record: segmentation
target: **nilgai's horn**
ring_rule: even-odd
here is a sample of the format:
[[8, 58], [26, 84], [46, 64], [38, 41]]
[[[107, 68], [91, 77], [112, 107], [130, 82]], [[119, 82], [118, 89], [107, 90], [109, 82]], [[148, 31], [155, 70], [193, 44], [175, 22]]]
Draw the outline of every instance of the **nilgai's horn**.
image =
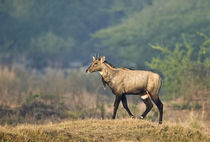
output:
[[100, 59], [99, 53], [98, 52], [98, 57], [96, 58]]

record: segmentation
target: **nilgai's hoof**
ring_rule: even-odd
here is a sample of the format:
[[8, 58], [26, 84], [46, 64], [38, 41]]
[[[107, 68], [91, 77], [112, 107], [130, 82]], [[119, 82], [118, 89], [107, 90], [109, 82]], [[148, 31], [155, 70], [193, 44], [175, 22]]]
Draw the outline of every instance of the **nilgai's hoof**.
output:
[[144, 117], [142, 116], [140, 116], [140, 119], [144, 119]]
[[130, 116], [130, 118], [135, 119], [135, 116]]

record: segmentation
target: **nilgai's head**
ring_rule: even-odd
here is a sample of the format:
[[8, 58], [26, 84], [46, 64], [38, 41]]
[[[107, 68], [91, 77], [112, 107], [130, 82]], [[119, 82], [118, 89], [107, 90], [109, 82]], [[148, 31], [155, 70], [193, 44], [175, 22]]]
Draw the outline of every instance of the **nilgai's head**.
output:
[[90, 73], [98, 71], [102, 71], [103, 67], [103, 64], [105, 60], [105, 56], [101, 57], [103, 58], [98, 58], [98, 59], [95, 57], [93, 57], [93, 60], [91, 64], [86, 71], [88, 73]]

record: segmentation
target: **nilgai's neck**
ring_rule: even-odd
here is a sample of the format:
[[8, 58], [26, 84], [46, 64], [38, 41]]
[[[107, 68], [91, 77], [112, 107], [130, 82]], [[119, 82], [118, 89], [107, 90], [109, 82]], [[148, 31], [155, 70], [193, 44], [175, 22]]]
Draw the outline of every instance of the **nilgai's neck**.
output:
[[103, 78], [105, 82], [109, 83], [114, 76], [114, 75], [116, 72], [116, 68], [115, 68], [110, 65], [106, 63], [103, 64], [103, 69], [99, 72]]

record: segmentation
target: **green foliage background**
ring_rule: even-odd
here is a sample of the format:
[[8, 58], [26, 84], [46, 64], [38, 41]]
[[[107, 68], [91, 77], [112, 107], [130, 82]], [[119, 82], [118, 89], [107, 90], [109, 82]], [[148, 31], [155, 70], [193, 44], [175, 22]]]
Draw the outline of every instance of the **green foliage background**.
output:
[[[152, 48], [149, 47], [149, 44], [156, 44], [156, 43], [167, 46], [171, 49], [176, 48], [176, 43], [182, 41], [181, 35], [184, 34], [191, 44], [194, 45], [195, 50], [193, 51], [198, 52], [202, 39], [196, 36], [196, 32], [204, 33], [208, 35], [210, 31], [210, 9], [209, 11], [210, 4], [208, 0], [161, 0], [157, 1], [153, 1], [152, 5], [146, 6], [142, 10], [131, 15], [127, 18], [123, 20], [121, 24], [97, 31], [94, 35], [95, 38], [101, 39], [101, 44], [100, 42], [99, 47], [104, 46], [104, 52], [107, 54], [113, 53], [113, 57], [115, 54], [115, 58], [120, 58], [124, 59], [126, 63], [133, 62], [143, 66], [145, 63], [145, 61], [151, 61], [151, 59], [159, 54], [159, 52], [155, 52]], [[196, 57], [196, 52], [193, 56], [194, 60]]]
[[12, 0], [7, 1], [3, 0], [0, 0], [0, 62], [3, 64], [11, 64], [14, 62], [22, 62], [27, 64], [31, 67], [40, 69], [49, 66], [54, 66], [50, 64], [57, 62], [63, 67], [69, 67], [69, 62], [78, 61], [87, 64], [87, 59], [97, 51], [93, 48], [96, 42], [95, 40], [91, 38], [91, 34], [96, 32], [97, 30], [102, 29], [115, 24], [120, 23], [121, 19], [125, 17], [129, 14], [142, 9], [146, 3], [151, 1], [142, 0], [138, 1], [134, 0], [129, 1], [125, 0], [118, 0], [114, 1], [110, 0], [105, 1], [101, 0], [96, 1], [86, 0], [72, 0], [68, 1], [64, 0], [22, 0], [18, 1]]

